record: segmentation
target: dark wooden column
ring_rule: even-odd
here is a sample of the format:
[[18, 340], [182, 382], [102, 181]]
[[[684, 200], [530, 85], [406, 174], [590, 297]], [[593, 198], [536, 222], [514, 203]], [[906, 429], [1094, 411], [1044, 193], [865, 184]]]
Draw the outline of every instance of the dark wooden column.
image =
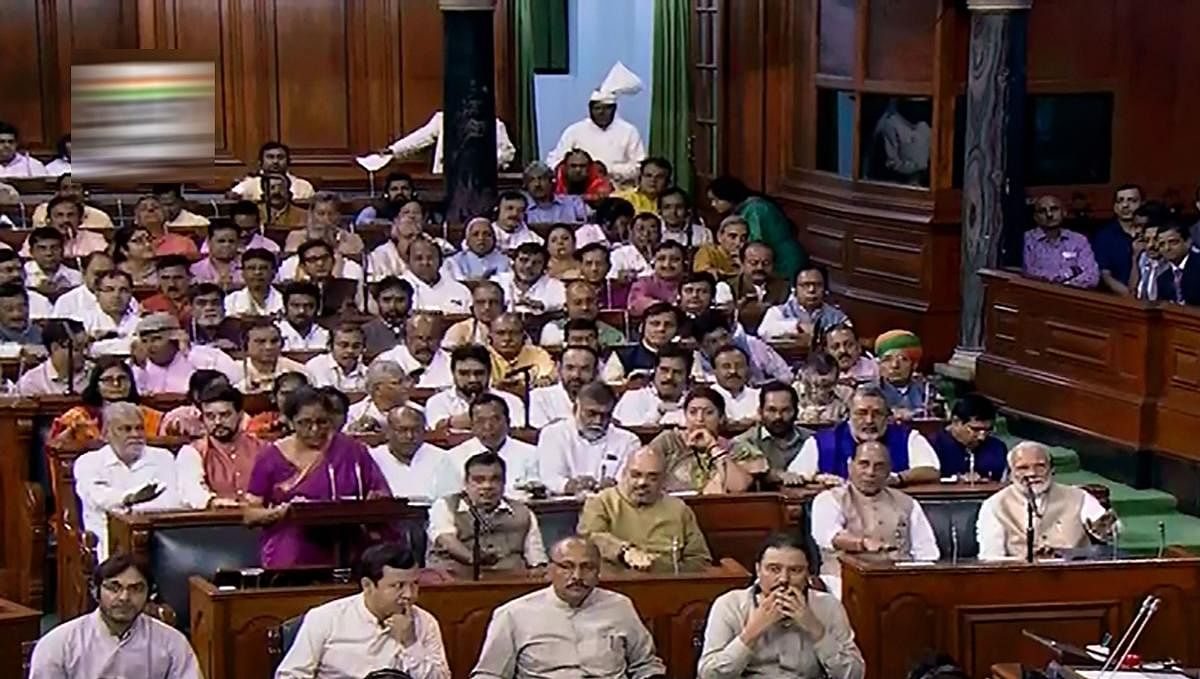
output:
[[1011, 261], [1012, 247], [1004, 248], [1003, 261], [1001, 256], [1006, 222], [1019, 231], [1024, 197], [1024, 161], [1023, 157], [1026, 75], [1026, 38], [1028, 14], [1034, 0], [966, 0], [971, 22], [968, 78], [966, 100], [965, 162], [962, 219], [962, 309], [959, 344], [951, 364], [973, 375], [975, 358], [982, 352], [984, 287], [977, 271]]
[[444, 29], [444, 121], [443, 126], [445, 187], [447, 199], [446, 220], [452, 224], [463, 224], [472, 217], [486, 214], [494, 203], [496, 192], [495, 85], [493, 24], [495, 0], [439, 0]]

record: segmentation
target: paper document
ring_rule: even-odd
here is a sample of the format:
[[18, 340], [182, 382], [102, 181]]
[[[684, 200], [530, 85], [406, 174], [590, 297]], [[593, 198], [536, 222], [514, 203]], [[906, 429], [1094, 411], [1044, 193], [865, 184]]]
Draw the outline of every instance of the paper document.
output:
[[392, 156], [377, 153], [357, 157], [356, 162], [362, 167], [369, 172], [376, 172], [388, 164], [392, 160]]

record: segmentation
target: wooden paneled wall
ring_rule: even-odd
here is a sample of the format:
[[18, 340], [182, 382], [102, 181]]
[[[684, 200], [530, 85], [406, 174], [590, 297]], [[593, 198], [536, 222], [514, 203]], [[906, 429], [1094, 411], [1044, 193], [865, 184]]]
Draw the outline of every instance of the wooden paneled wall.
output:
[[[437, 0], [3, 0], [4, 39], [0, 43], [0, 119], [13, 121], [21, 130], [24, 143], [37, 154], [51, 153], [58, 136], [70, 130], [69, 79], [71, 58], [74, 50], [142, 48], [185, 51], [211, 58], [216, 65], [216, 154], [221, 180], [233, 178], [255, 163], [259, 144], [277, 138], [292, 146], [294, 172], [317, 181], [364, 177], [352, 157], [377, 148], [424, 123], [442, 105], [443, 23]], [[495, 17], [497, 113], [514, 128], [508, 0], [499, 0]], [[413, 169], [428, 169], [428, 163], [419, 163]]]

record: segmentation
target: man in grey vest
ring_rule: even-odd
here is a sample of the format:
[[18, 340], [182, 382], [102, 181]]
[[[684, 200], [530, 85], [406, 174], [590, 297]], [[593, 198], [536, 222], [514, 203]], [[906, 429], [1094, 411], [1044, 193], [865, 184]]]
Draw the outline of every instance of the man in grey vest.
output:
[[980, 559], [1002, 559], [1024, 556], [1027, 550], [1028, 510], [1032, 498], [1034, 517], [1034, 549], [1037, 556], [1051, 556], [1060, 550], [1084, 548], [1093, 542], [1103, 543], [1111, 540], [1118, 519], [1111, 510], [1106, 511], [1096, 498], [1081, 488], [1055, 483], [1053, 475], [1053, 464], [1048, 451], [1042, 444], [1027, 441], [1017, 444], [1008, 453], [1010, 484], [986, 500], [981, 507], [977, 527]]
[[847, 484], [823, 491], [813, 501], [811, 512], [811, 530], [814, 541], [821, 551], [821, 573], [834, 593], [840, 595], [840, 565], [838, 557], [843, 554], [879, 554], [895, 560], [937, 561], [940, 554], [933, 531], [920, 505], [907, 494], [888, 487], [887, 483], [891, 470], [891, 458], [885, 445], [878, 441], [866, 441], [858, 445], [848, 467], [849, 480]]
[[464, 466], [464, 490], [437, 500], [430, 509], [428, 533], [430, 547], [428, 563], [432, 567], [446, 569], [458, 575], [470, 573], [477, 558], [481, 569], [504, 571], [522, 570], [546, 565], [547, 558], [536, 516], [525, 504], [504, 497], [506, 466], [504, 460], [494, 452], [483, 452], [469, 457]]

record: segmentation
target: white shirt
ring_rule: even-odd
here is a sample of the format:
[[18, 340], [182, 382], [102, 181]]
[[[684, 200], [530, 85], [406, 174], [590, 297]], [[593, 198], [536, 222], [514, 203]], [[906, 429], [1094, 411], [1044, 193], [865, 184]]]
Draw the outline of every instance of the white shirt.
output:
[[[431, 146], [435, 146], [432, 168], [433, 174], [443, 174], [443, 111], [436, 111], [425, 125], [392, 143], [389, 147], [396, 157], [403, 157], [411, 155]], [[516, 149], [508, 135], [505, 124], [498, 117], [496, 121], [497, 167], [502, 168], [511, 163], [516, 154]]]
[[551, 424], [542, 429], [538, 437], [537, 450], [540, 478], [552, 492], [562, 492], [567, 481], [571, 478], [590, 475], [593, 479], [616, 478], [626, 458], [643, 445], [637, 435], [613, 425], [609, 426], [603, 437], [591, 443], [580, 435], [574, 417]]
[[231, 317], [256, 316], [274, 316], [278, 314], [282, 314], [284, 309], [283, 296], [276, 288], [270, 287], [264, 304], [260, 304], [253, 299], [248, 289], [244, 288], [231, 292], [226, 295], [224, 303], [226, 316]]
[[[1002, 495], [998, 492], [985, 500], [980, 508], [977, 521], [978, 559], [983, 560], [999, 560], [1007, 557], [1007, 544], [1005, 528], [998, 518], [998, 513]], [[1083, 501], [1080, 508], [1079, 521], [1085, 525], [1102, 517], [1106, 511], [1096, 498], [1090, 493], [1083, 491]], [[1027, 501], [1023, 501], [1023, 507], [1027, 507]]]
[[409, 271], [401, 276], [413, 286], [412, 309], [422, 311], [436, 311], [446, 314], [461, 314], [470, 313], [472, 300], [470, 289], [458, 281], [440, 273], [438, 280], [433, 286], [423, 281]]
[[[930, 467], [940, 470], [940, 461], [931, 445], [925, 437], [915, 430], [909, 432], [907, 451], [908, 450], [909, 469], [920, 467]], [[786, 471], [811, 476], [817, 474], [819, 467], [819, 451], [816, 437], [810, 437], [802, 446], [799, 452], [789, 465]]]
[[25, 178], [42, 177], [48, 174], [46, 167], [38, 160], [27, 154], [18, 152], [8, 163], [0, 163], [0, 178]]
[[83, 278], [81, 273], [64, 265], [60, 265], [57, 271], [50, 275], [44, 272], [36, 262], [31, 260], [25, 263], [24, 268], [26, 286], [32, 288], [39, 287], [48, 280], [54, 283], [59, 288], [74, 288], [83, 285]]
[[[29, 305], [29, 316], [30, 320], [38, 320], [50, 318], [54, 318], [71, 317], [56, 314], [53, 307], [48, 298], [39, 292], [32, 290], [27, 290]], [[137, 303], [131, 301], [131, 305]]]
[[201, 345], [191, 345], [186, 352], [178, 351], [169, 364], [163, 367], [148, 360], [141, 366], [135, 364], [131, 366], [135, 383], [140, 394], [155, 394], [159, 393], [182, 394], [187, 392], [189, 377], [195, 370], [204, 369], [216, 370], [227, 376], [231, 384], [236, 384], [244, 378], [242, 365], [219, 348]]
[[588, 152], [592, 159], [603, 163], [612, 177], [622, 183], [631, 184], [635, 181], [638, 173], [638, 164], [647, 157], [646, 150], [639, 132], [635, 126], [619, 117], [615, 117], [610, 125], [602, 129], [589, 118], [573, 123], [564, 130], [556, 146], [547, 157], [546, 164], [555, 169], [572, 149], [582, 149]]
[[[698, 247], [701, 245], [713, 243], [713, 237], [711, 231], [702, 225], [693, 223], [691, 226], [691, 232], [692, 240], [691, 247]], [[687, 246], [688, 233], [685, 229], [675, 230], [668, 228], [664, 223], [661, 238], [662, 242], [671, 240]]]
[[[504, 460], [506, 468], [506, 494], [513, 495], [520, 493], [517, 487], [531, 481], [540, 480], [536, 447], [508, 435], [504, 443], [496, 453]], [[465, 476], [465, 464], [469, 458], [486, 450], [486, 446], [475, 436], [450, 449], [449, 454], [461, 476]]]
[[733, 421], [758, 420], [759, 414], [759, 404], [760, 388], [744, 387], [736, 397], [725, 388], [714, 382], [710, 386], [725, 399], [725, 415], [728, 420]]
[[182, 501], [179, 495], [174, 455], [168, 450], [147, 445], [140, 456], [131, 464], [126, 464], [117, 457], [111, 446], [106, 445], [100, 449], [85, 453], [76, 459], [73, 467], [76, 493], [81, 503], [83, 528], [98, 537], [98, 559], [106, 559], [108, 553], [107, 512], [123, 509], [122, 503], [125, 497], [152, 482], [166, 489], [156, 499], [133, 506], [132, 511], [141, 512], [182, 508]]
[[[347, 412], [346, 428], [349, 428], [364, 418], [373, 421], [386, 431], [388, 414], [378, 407], [369, 395], [352, 404]], [[415, 402], [407, 401], [404, 406], [423, 413], [423, 406]]]
[[683, 424], [683, 395], [674, 403], [665, 402], [652, 384], [638, 389], [626, 391], [619, 400], [613, 414], [615, 420], [625, 426], [647, 426], [661, 424]]
[[411, 463], [405, 465], [393, 455], [386, 444], [371, 448], [369, 452], [379, 467], [385, 478], [394, 497], [415, 498], [433, 500], [456, 492], [461, 489], [461, 480], [447, 451], [427, 443], [422, 443], [413, 456]]
[[46, 173], [50, 176], [58, 177], [64, 174], [72, 173], [72, 165], [70, 160], [66, 160], [62, 158], [55, 158], [45, 165]]
[[287, 320], [282, 319], [276, 323], [280, 331], [283, 342], [283, 351], [287, 352], [294, 351], [309, 351], [318, 350], [323, 351], [329, 349], [329, 331], [315, 322], [307, 333], [303, 335]]
[[[229, 190], [230, 192], [238, 195], [242, 198], [254, 202], [259, 202], [262, 198], [261, 177], [257, 175], [251, 175], [246, 177]], [[290, 183], [290, 192], [293, 200], [304, 201], [310, 199], [316, 194], [312, 184], [308, 181], [291, 174], [287, 173]]]
[[[510, 271], [497, 274], [491, 279], [503, 289], [508, 311], [527, 313], [542, 313], [561, 310], [565, 307], [565, 286], [562, 281], [544, 274], [523, 292], [518, 289], [515, 272]], [[524, 299], [540, 301], [544, 309], [536, 310], [525, 304], [521, 303]]]
[[377, 282], [390, 275], [400, 276], [408, 272], [407, 264], [400, 254], [394, 241], [389, 240], [371, 250], [368, 259], [369, 270], [368, 277], [369, 282]]
[[[434, 502], [430, 508], [427, 532], [429, 550], [432, 554], [437, 538], [443, 535], [458, 536], [455, 518], [455, 512], [468, 512], [470, 509], [465, 499], [460, 498], [456, 509], [450, 509], [450, 497], [443, 497]], [[536, 513], [529, 511], [530, 523], [523, 544], [523, 557], [526, 567], [531, 568], [545, 565], [548, 561]], [[511, 505], [501, 497], [497, 512], [512, 513]]]
[[366, 385], [366, 367], [360, 359], [351, 371], [344, 371], [336, 362], [331, 353], [322, 353], [308, 360], [305, 364], [305, 368], [312, 379], [313, 386], [318, 387], [332, 386], [345, 393], [364, 392]]
[[182, 209], [176, 218], [166, 223], [166, 227], [202, 227], [206, 226], [211, 222], [207, 218], [185, 209]]
[[[94, 293], [83, 284], [60, 295], [53, 305], [53, 318], [81, 318], [86, 310], [94, 308], [98, 305], [98, 301]], [[140, 305], [136, 299], [131, 299], [130, 305], [136, 313], [140, 313]]]
[[[846, 519], [841, 507], [831, 490], [824, 490], [814, 498], [811, 509], [811, 534], [817, 546], [824, 550], [835, 551], [832, 542], [834, 537], [845, 529]], [[919, 502], [914, 500], [908, 522], [910, 537], [910, 552], [900, 556], [907, 560], [926, 561], [937, 561], [940, 557], [940, 553], [933, 530]]]
[[539, 429], [555, 421], [572, 417], [574, 410], [574, 405], [561, 382], [551, 385], [533, 389], [530, 393], [530, 426]]
[[453, 384], [452, 373], [450, 367], [450, 353], [443, 349], [439, 349], [435, 351], [428, 366], [422, 364], [415, 358], [404, 344], [400, 344], [378, 355], [375, 360], [385, 360], [392, 361], [398, 364], [408, 373], [418, 370], [422, 372], [416, 386], [420, 388], [441, 389], [447, 388]]
[[611, 265], [608, 277], [615, 278], [621, 273], [626, 271], [633, 272], [636, 277], [649, 276], [653, 274], [653, 267], [641, 252], [633, 244], [623, 244], [612, 250], [610, 258]]
[[[454, 416], [468, 413], [470, 403], [455, 387], [451, 387], [429, 397], [425, 406], [426, 422], [431, 429], [436, 427], [438, 423]], [[509, 414], [509, 424], [513, 427], [523, 427], [525, 423], [525, 409], [522, 401], [512, 394], [490, 388], [489, 392], [504, 399], [508, 406]]]
[[131, 304], [119, 321], [115, 321], [97, 305], [84, 310], [80, 319], [84, 326], [86, 332], [91, 335], [107, 332], [116, 332], [118, 338], [96, 341], [91, 346], [91, 355], [96, 356], [130, 353], [131, 343], [139, 319], [139, 315], [135, 307]]
[[533, 243], [544, 244], [544, 239], [524, 223], [520, 224], [516, 230], [510, 233], [494, 222], [492, 226], [497, 249], [503, 252], [508, 253], [524, 243]]
[[307, 611], [294, 642], [276, 670], [275, 679], [360, 679], [375, 670], [386, 668], [403, 670], [415, 679], [450, 679], [451, 676], [438, 622], [433, 615], [417, 606], [412, 607], [416, 640], [412, 646], [405, 647], [390, 633], [390, 624], [382, 624], [366, 606], [363, 594], [359, 593], [323, 604]]
[[[341, 264], [340, 269], [335, 265], [333, 277], [362, 282], [364, 274], [361, 266], [351, 259], [343, 258], [339, 260]], [[280, 282], [299, 280], [299, 255], [292, 255], [283, 260], [277, 273], [275, 281]]]

